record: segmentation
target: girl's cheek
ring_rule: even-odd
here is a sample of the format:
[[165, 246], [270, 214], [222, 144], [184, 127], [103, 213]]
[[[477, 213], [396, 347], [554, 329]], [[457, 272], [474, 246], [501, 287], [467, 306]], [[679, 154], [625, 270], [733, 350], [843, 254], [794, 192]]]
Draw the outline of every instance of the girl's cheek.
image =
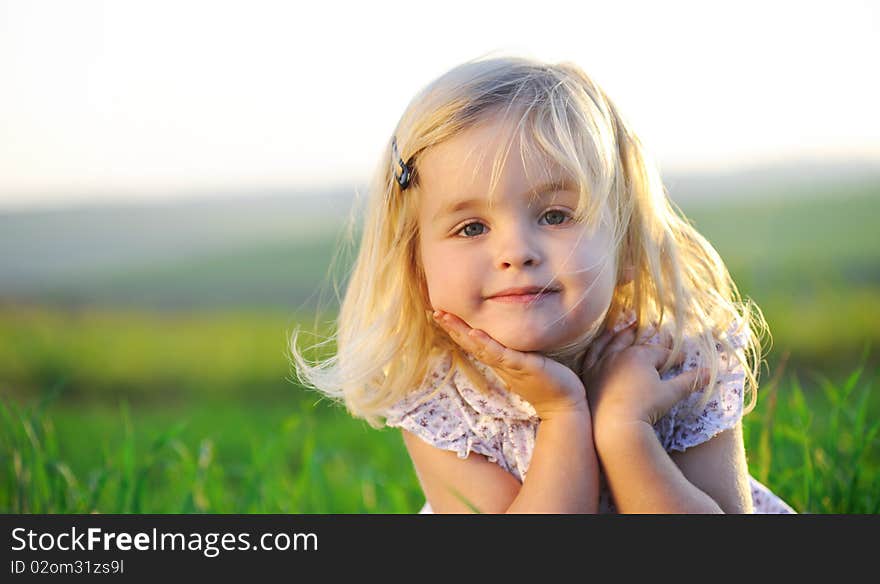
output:
[[[571, 260], [573, 274], [589, 281], [594, 280], [597, 276], [603, 273], [603, 266], [610, 261], [608, 256], [600, 251], [593, 249], [581, 249], [580, 251], [572, 255]], [[610, 266], [604, 268], [607, 272]]]

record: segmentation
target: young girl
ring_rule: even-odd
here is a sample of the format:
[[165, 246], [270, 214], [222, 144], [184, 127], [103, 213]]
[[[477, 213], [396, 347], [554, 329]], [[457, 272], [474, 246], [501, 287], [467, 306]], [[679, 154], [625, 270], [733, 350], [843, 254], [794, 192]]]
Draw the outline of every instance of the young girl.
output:
[[656, 170], [636, 136], [603, 91], [577, 66], [498, 57], [464, 63], [432, 82], [412, 100], [398, 123], [372, 183], [361, 244], [339, 315], [335, 356], [322, 363], [307, 364], [292, 338], [291, 349], [302, 382], [346, 403], [349, 412], [375, 426], [399, 427], [426, 497], [424, 512], [681, 513], [793, 512], [791, 508], [748, 474], [740, 418], [753, 407], [762, 348], [755, 332], [767, 329], [758, 308], [742, 300], [716, 250], [672, 207]]

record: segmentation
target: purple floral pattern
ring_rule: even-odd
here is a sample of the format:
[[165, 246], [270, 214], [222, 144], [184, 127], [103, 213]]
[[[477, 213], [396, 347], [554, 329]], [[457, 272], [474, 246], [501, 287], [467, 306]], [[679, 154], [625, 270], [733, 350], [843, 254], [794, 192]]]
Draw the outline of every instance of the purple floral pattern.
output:
[[[477, 390], [462, 372], [456, 370], [447, 382], [442, 383], [451, 365], [451, 355], [447, 353], [435, 361], [424, 384], [386, 411], [386, 426], [404, 428], [437, 448], [455, 452], [459, 458], [465, 458], [472, 452], [480, 453], [509, 472], [521, 482], [525, 479], [533, 451], [539, 420], [533, 407], [516, 393], [508, 391], [504, 384], [491, 368], [469, 356], [472, 363], [487, 379], [490, 391], [486, 395]], [[674, 406], [653, 428], [666, 451], [681, 451], [709, 440], [721, 431], [734, 427], [743, 414], [743, 390], [745, 375], [738, 361], [722, 354], [722, 365], [715, 391], [702, 408], [697, 408], [706, 388], [696, 392]], [[749, 476], [755, 513], [795, 513], [793, 509], [753, 477]], [[698, 355], [691, 342], [685, 339], [686, 361], [664, 374], [663, 380], [698, 366]], [[600, 512], [616, 512], [603, 477], [600, 495]], [[736, 351], [742, 347], [745, 334], [730, 337]], [[614, 328], [618, 330], [631, 322], [632, 313], [624, 316]], [[661, 340], [656, 335], [646, 342], [657, 343]], [[430, 506], [426, 503], [421, 512], [430, 513]]]

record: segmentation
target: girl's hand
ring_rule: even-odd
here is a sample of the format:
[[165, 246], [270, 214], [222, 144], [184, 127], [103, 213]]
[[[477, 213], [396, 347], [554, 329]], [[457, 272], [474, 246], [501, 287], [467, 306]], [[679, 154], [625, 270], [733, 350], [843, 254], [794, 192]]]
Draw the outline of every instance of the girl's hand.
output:
[[504, 346], [479, 329], [473, 329], [461, 319], [450, 313], [435, 311], [433, 317], [458, 345], [494, 370], [510, 389], [520, 395], [534, 407], [539, 417], [543, 420], [560, 413], [575, 411], [589, 413], [584, 386], [577, 374], [567, 367], [536, 352], [522, 352]]
[[[615, 334], [607, 331], [598, 337], [585, 355], [583, 375], [595, 429], [601, 425], [642, 421], [653, 425], [677, 403], [708, 382], [708, 371], [701, 369], [687, 371], [667, 380], [661, 380], [659, 370], [671, 352], [672, 339], [667, 334], [659, 345], [646, 343], [657, 331], [653, 327], [637, 342], [634, 323]], [[682, 351], [675, 363], [679, 364], [685, 359]]]

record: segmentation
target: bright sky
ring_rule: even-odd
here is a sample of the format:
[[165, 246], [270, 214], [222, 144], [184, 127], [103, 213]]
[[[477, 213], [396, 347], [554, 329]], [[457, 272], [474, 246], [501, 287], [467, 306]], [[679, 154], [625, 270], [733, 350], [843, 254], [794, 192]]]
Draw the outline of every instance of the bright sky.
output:
[[508, 52], [545, 59], [574, 61], [599, 82], [632, 123], [665, 172], [731, 167], [808, 156], [880, 158], [880, 84], [877, 73], [880, 39], [877, 2], [708, 2], [503, 0], [263, 2], [259, 1], [0, 0], [0, 208], [97, 200], [119, 200], [250, 189], [346, 185], [366, 180], [402, 111], [414, 93], [433, 78], [462, 61], [490, 52]]

